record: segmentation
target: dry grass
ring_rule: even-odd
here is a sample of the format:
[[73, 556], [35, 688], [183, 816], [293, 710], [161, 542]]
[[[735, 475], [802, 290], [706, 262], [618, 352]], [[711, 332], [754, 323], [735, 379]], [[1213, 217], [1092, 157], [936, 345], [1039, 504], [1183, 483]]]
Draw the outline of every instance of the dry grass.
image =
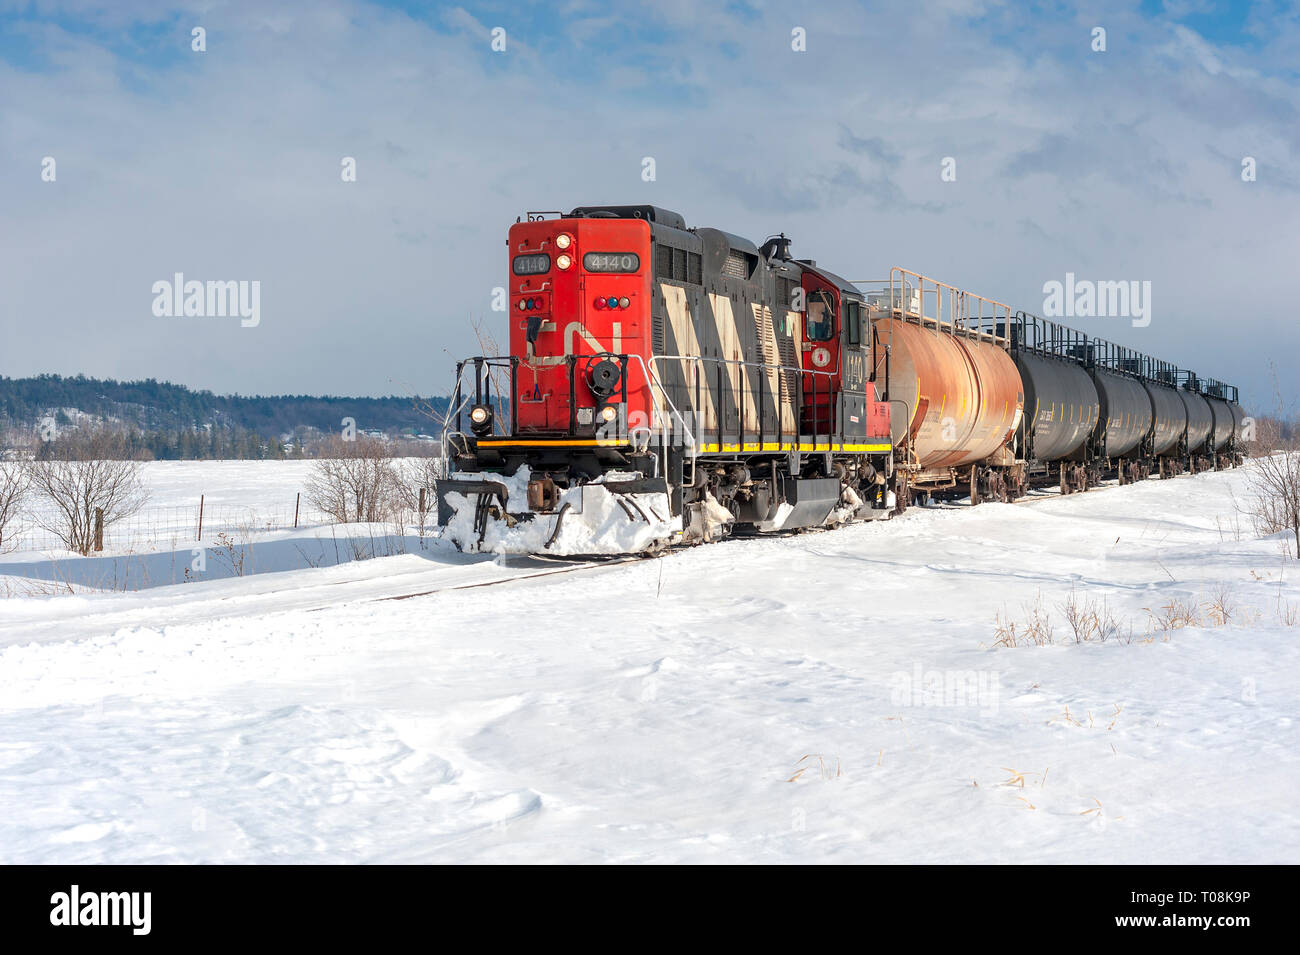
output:
[[1167, 603], [1155, 609], [1143, 608], [1149, 618], [1148, 636], [1154, 633], [1163, 635], [1175, 630], [1202, 625], [1202, 619], [1198, 605], [1195, 601], [1185, 602], [1177, 598], [1171, 597]]
[[252, 570], [252, 548], [249, 542], [249, 535], [246, 530], [239, 539], [225, 532], [219, 533], [211, 549], [214, 560], [228, 569], [232, 576], [241, 577]]
[[[842, 768], [838, 758], [834, 758], [834, 768], [832, 772], [829, 761], [832, 757], [825, 757], [820, 754], [806, 754], [797, 761], [795, 772], [786, 782], [796, 782], [807, 774], [815, 769], [822, 780], [827, 780], [842, 777]], [[816, 760], [815, 765], [811, 760]], [[880, 754], [883, 756], [883, 749]]]
[[[1023, 608], [1023, 620], [1017, 620], [1002, 612], [995, 617], [993, 647], [1045, 646], [1072, 642], [1076, 644], [1117, 642], [1127, 645], [1136, 642], [1143, 645], [1170, 641], [1175, 632], [1189, 628], [1258, 627], [1270, 616], [1267, 611], [1244, 605], [1230, 581], [1220, 581], [1209, 587], [1208, 592], [1187, 597], [1170, 596], [1162, 605], [1141, 608], [1147, 617], [1140, 633], [1131, 618], [1117, 616], [1104, 601], [1081, 594], [1072, 588], [1066, 598], [1054, 607], [1060, 622], [1045, 608], [1041, 594]], [[1280, 588], [1271, 616], [1285, 627], [1300, 627], [1300, 602], [1285, 599]], [[1251, 570], [1253, 581], [1262, 582], [1274, 580], [1272, 575]], [[1058, 629], [1063, 638], [1057, 641]]]
[[1063, 615], [1075, 643], [1099, 642], [1103, 643], [1120, 635], [1121, 631], [1120, 621], [1113, 615], [1104, 598], [1100, 601], [1088, 596], [1081, 598], [1073, 587], [1066, 601], [1058, 605], [1058, 611]]
[[1020, 624], [1000, 614], [995, 618], [995, 635], [994, 646], [1001, 647], [1036, 646], [1045, 646], [1053, 644], [1054, 630], [1049, 614], [1043, 605], [1041, 591], [1033, 603], [1024, 605], [1025, 622]]
[[66, 594], [73, 594], [77, 592], [71, 582], [56, 579], [52, 580], [28, 578], [20, 578], [0, 577], [0, 597], [6, 598], [13, 597], [29, 597], [58, 596]]

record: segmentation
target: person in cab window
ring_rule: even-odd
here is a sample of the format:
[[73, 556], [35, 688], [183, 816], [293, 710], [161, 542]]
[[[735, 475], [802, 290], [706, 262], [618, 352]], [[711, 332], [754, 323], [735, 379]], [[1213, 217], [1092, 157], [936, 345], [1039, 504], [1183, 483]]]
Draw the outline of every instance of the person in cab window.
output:
[[830, 297], [824, 292], [814, 292], [810, 299], [808, 306], [806, 327], [808, 341], [829, 341], [833, 335], [833, 321], [834, 311]]

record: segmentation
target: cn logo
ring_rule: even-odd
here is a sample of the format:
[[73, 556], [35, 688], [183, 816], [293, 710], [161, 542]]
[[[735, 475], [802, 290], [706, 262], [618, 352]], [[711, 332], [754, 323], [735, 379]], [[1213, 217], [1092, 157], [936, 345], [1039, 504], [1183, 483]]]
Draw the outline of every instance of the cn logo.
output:
[[812, 360], [815, 366], [819, 368], [824, 368], [830, 363], [830, 353], [828, 348], [824, 347], [816, 347], [812, 353]]

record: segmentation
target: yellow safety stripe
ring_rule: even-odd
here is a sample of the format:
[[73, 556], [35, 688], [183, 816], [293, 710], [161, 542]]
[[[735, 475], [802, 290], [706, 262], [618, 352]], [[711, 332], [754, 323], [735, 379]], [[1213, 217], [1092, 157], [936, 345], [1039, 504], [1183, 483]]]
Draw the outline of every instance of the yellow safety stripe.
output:
[[[890, 451], [892, 446], [888, 443], [848, 444], [822, 442], [810, 443], [754, 443], [739, 444], [698, 444], [695, 449], [700, 453], [714, 453], [781, 452], [795, 450], [806, 452], [884, 453]], [[482, 439], [477, 442], [479, 447], [495, 448], [512, 447], [622, 447], [628, 444], [625, 440], [611, 439], [524, 440], [519, 439]]]
[[605, 446], [613, 447], [626, 445], [628, 441], [617, 439], [577, 439], [555, 440], [548, 439], [540, 440], [506, 439], [480, 439], [477, 443], [479, 447], [517, 447], [521, 446], [536, 447], [582, 447]]
[[853, 453], [878, 452], [888, 452], [891, 448], [890, 443], [856, 444], [846, 444], [822, 442], [814, 443], [778, 443], [712, 444], [704, 443], [697, 446], [697, 451], [705, 453], [754, 452], [783, 451], [797, 450], [801, 452], [818, 452], [835, 451]]

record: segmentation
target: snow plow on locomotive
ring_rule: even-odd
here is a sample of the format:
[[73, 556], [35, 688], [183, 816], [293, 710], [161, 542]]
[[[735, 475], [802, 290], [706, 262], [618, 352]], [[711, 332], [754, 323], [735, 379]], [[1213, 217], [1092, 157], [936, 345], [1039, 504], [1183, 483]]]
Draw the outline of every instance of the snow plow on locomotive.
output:
[[644, 553], [732, 536], [787, 532], [883, 518], [934, 497], [1015, 500], [1032, 486], [1059, 480], [1062, 492], [1085, 490], [1110, 475], [1125, 480], [1235, 464], [1243, 416], [1233, 389], [987, 299], [898, 267], [879, 281], [845, 280], [808, 259], [793, 259], [784, 234], [758, 245], [720, 229], [690, 228], [679, 214], [652, 206], [583, 206], [566, 213], [530, 213], [509, 228], [508, 354], [460, 361], [443, 439], [445, 478], [436, 482], [437, 510], [442, 532], [464, 550], [569, 555]]

